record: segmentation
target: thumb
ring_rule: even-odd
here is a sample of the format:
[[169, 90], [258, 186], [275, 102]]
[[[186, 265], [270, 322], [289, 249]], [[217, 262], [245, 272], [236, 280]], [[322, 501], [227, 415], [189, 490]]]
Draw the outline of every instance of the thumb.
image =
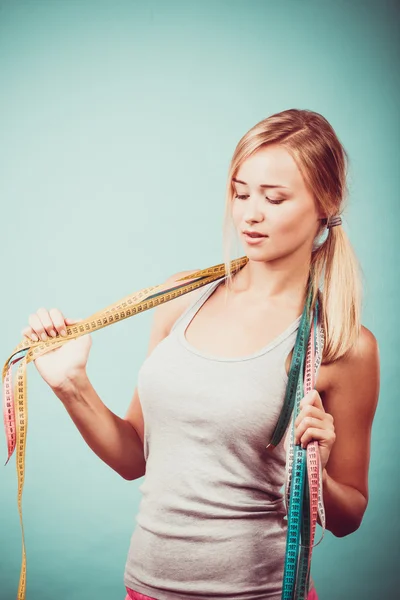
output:
[[[67, 326], [70, 326], [83, 321], [83, 319], [76, 319], [66, 318], [64, 319]], [[89, 340], [91, 345], [92, 341], [91, 336], [89, 333], [86, 333], [83, 337], [87, 339], [85, 341], [86, 343], [88, 338]], [[76, 340], [70, 340], [75, 342], [78, 340], [74, 339]]]
[[67, 318], [66, 317], [65, 322], [68, 325], [72, 325], [83, 321], [83, 319], [73, 319]]

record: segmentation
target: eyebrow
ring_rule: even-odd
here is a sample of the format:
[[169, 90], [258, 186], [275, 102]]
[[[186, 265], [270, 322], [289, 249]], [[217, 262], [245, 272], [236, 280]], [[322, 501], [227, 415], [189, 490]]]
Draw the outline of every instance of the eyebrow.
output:
[[[287, 188], [287, 186], [284, 186], [276, 184], [260, 184], [259, 188]], [[232, 182], [233, 181], [240, 184], [249, 185], [245, 182], [237, 179], [236, 178], [232, 178]]]

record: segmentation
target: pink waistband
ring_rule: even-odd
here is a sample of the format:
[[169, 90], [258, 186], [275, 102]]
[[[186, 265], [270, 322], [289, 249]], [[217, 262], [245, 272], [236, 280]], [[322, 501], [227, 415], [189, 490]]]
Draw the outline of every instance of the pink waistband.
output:
[[142, 594], [129, 588], [126, 588], [127, 594], [125, 600], [155, 600], [155, 599], [148, 596]]
[[[136, 591], [126, 588], [127, 592], [127, 596], [126, 596], [125, 600], [155, 600], [155, 599], [148, 596], [142, 594]], [[315, 586], [310, 591], [308, 595], [307, 600], [318, 600], [318, 597]]]

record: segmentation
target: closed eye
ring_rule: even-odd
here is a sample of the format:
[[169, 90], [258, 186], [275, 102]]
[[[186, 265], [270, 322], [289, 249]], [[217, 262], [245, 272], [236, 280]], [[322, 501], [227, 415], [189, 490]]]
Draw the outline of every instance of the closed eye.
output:
[[[268, 197], [265, 197], [270, 203], [275, 204], [279, 204], [283, 202], [283, 199], [275, 200]], [[237, 194], [233, 197], [240, 199], [240, 200], [244, 200], [249, 197], [247, 196], [249, 195], [239, 195]]]

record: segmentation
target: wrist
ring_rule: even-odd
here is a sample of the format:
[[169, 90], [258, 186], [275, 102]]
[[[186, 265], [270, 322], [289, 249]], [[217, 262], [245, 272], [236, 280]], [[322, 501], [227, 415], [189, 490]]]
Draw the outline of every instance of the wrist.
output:
[[56, 394], [62, 401], [66, 396], [66, 398], [73, 392], [83, 388], [89, 381], [86, 371], [87, 370], [81, 369], [69, 373], [61, 383], [55, 386], [51, 386], [53, 390]]

